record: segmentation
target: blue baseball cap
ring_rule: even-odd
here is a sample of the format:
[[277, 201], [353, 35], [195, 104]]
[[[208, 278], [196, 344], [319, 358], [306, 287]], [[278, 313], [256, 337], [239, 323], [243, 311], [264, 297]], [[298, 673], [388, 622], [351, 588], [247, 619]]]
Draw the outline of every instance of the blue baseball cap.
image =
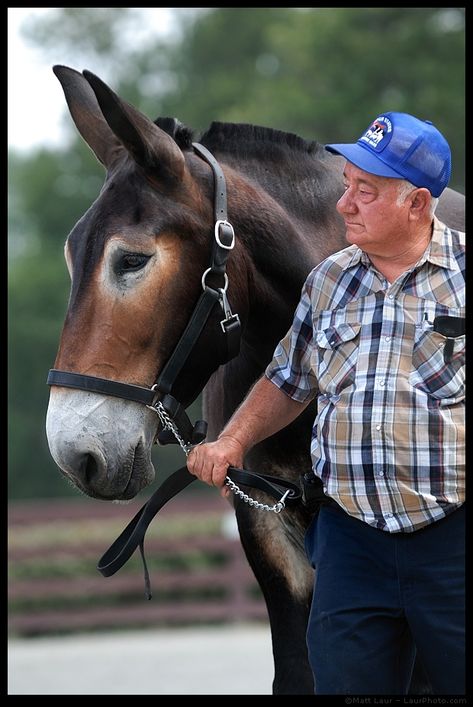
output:
[[342, 156], [359, 168], [369, 173], [379, 176], [404, 179], [419, 187], [426, 187], [433, 197], [438, 197], [448, 184], [451, 172], [451, 152], [447, 141], [437, 128], [429, 121], [424, 121], [406, 113], [390, 112], [379, 115], [371, 124], [355, 144], [331, 144], [324, 146], [328, 151]]

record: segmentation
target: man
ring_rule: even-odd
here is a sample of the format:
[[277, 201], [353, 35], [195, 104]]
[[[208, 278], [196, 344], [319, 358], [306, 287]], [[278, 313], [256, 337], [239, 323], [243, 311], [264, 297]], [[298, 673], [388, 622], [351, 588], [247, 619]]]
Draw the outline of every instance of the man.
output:
[[316, 395], [318, 399], [311, 446], [314, 473], [321, 479], [329, 501], [315, 516], [306, 533], [306, 552], [317, 573], [306, 641], [318, 694], [406, 694], [416, 649], [436, 694], [464, 693], [464, 288], [464, 235], [449, 229], [434, 216], [436, 201], [449, 181], [451, 158], [447, 141], [431, 123], [403, 113], [386, 113], [379, 116], [355, 144], [327, 145], [327, 150], [345, 156], [344, 192], [336, 207], [345, 222], [348, 247], [326, 259], [308, 274], [290, 331], [278, 345], [271, 363], [215, 442], [193, 448], [188, 458], [188, 469], [206, 483], [223, 486], [228, 465], [242, 467], [245, 454], [254, 445], [293, 421]]

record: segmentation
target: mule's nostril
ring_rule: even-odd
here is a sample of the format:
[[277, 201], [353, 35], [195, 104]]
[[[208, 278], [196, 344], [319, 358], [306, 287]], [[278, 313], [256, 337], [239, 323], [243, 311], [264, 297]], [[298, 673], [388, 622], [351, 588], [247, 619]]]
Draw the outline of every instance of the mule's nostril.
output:
[[69, 458], [68, 468], [66, 474], [78, 484], [80, 488], [85, 489], [91, 484], [96, 483], [99, 475], [100, 469], [97, 459], [93, 454], [85, 452], [86, 453], [75, 454], [73, 458]]
[[107, 485], [106, 474], [106, 466], [100, 455], [89, 452], [85, 452], [75, 455], [73, 467], [75, 471], [66, 473], [76, 486], [85, 493], [94, 497], [105, 497]]
[[91, 484], [97, 475], [98, 467], [96, 459], [91, 453], [85, 455], [85, 458], [83, 462], [84, 480], [86, 484]]

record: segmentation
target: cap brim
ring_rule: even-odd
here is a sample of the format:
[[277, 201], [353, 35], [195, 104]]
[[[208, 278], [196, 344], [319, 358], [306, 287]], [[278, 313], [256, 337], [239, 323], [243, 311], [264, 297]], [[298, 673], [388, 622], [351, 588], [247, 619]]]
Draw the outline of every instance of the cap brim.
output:
[[335, 154], [340, 154], [357, 167], [367, 172], [378, 176], [395, 178], [400, 179], [405, 179], [405, 177], [397, 172], [393, 169], [385, 164], [380, 157], [367, 150], [357, 143], [353, 144], [333, 144], [325, 145], [326, 150]]

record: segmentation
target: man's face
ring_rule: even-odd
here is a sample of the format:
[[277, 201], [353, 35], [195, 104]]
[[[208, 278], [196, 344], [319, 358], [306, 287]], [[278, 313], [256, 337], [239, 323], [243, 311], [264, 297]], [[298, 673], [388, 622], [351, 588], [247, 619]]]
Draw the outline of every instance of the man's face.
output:
[[344, 181], [345, 191], [337, 204], [337, 209], [345, 221], [347, 241], [351, 244], [355, 244], [368, 254], [383, 256], [395, 255], [409, 237], [409, 210], [411, 201], [409, 197], [402, 203], [398, 204], [399, 180], [371, 175], [347, 161], [344, 172]]

